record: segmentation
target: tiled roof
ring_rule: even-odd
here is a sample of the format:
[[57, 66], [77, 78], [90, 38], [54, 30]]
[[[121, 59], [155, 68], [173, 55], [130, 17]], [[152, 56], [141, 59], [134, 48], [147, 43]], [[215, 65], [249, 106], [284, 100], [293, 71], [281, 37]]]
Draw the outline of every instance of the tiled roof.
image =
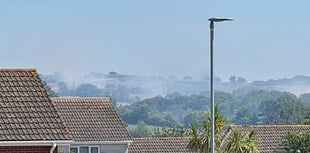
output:
[[153, 138], [133, 138], [133, 143], [130, 144], [128, 152], [131, 153], [197, 153], [197, 152], [187, 148], [187, 144], [189, 143], [189, 138], [183, 137], [155, 137]]
[[128, 132], [117, 113], [114, 109], [109, 99], [107, 98], [93, 98], [71, 97], [66, 97], [62, 98], [51, 98], [56, 108], [63, 118], [66, 127], [69, 129], [71, 136], [74, 141], [123, 141], [132, 140]]
[[238, 129], [242, 132], [248, 133], [249, 132], [253, 130], [257, 133], [258, 143], [260, 153], [267, 153], [282, 152], [284, 151], [280, 149], [284, 148], [281, 146], [285, 136], [287, 135], [288, 131], [292, 131], [297, 132], [302, 131], [306, 132], [310, 132], [310, 125], [242, 125], [233, 125], [235, 126], [231, 126], [231, 128]]
[[53, 105], [36, 70], [37, 69], [0, 69], [0, 141], [28, 141], [51, 140], [68, 140], [70, 139], [68, 131], [66, 130], [60, 117]]

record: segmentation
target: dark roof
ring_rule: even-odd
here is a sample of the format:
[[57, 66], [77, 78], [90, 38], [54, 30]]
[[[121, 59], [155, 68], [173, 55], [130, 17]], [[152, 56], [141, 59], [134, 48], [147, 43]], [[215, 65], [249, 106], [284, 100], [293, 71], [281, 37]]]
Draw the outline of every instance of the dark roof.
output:
[[[266, 153], [283, 152], [283, 148], [282, 143], [284, 139], [288, 132], [289, 131], [297, 132], [301, 131], [306, 132], [310, 132], [310, 125], [242, 125], [233, 125], [235, 126], [231, 126], [231, 128], [238, 129], [242, 132], [247, 133], [253, 130], [257, 133], [258, 143], [258, 145], [260, 153]], [[229, 131], [228, 134], [230, 133]]]
[[197, 152], [187, 148], [187, 146], [189, 142], [189, 138], [183, 137], [156, 137], [152, 138], [133, 138], [133, 142], [134, 143], [130, 144], [128, 152], [131, 153], [197, 153]]
[[37, 69], [0, 69], [0, 141], [28, 141], [51, 140], [68, 140], [70, 139], [68, 131], [66, 130], [60, 117], [53, 105], [36, 70]]
[[72, 138], [75, 141], [127, 141], [131, 139], [127, 130], [117, 113], [112, 106], [111, 101], [107, 98], [92, 98], [70, 97], [62, 98], [51, 98], [56, 108], [63, 118], [65, 125], [69, 130]]

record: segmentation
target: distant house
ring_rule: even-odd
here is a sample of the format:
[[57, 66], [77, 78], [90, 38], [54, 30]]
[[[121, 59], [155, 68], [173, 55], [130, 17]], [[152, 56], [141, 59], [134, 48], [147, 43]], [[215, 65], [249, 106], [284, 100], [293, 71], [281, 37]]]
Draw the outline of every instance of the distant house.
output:
[[52, 98], [53, 103], [57, 110], [61, 115], [66, 126], [69, 130], [73, 141], [70, 146], [70, 153], [125, 153], [128, 151], [128, 147], [132, 141], [131, 137], [130, 137], [128, 132], [117, 113], [112, 106], [111, 101], [107, 98], [92, 98], [70, 97], [65, 98]]
[[71, 138], [68, 131], [64, 126], [63, 121], [53, 105], [36, 70], [34, 69], [0, 69], [0, 153], [47, 153], [51, 152], [58, 153], [66, 152], [71, 142]]
[[128, 153], [196, 153], [198, 152], [187, 148], [187, 146], [189, 142], [189, 138], [183, 137], [155, 137], [153, 138], [133, 138], [133, 143], [129, 146], [129, 150]]
[[230, 127], [225, 137], [229, 136], [229, 134], [231, 134], [232, 129], [237, 129], [244, 133], [248, 133], [252, 130], [256, 132], [258, 140], [258, 145], [260, 153], [282, 153], [284, 152], [282, 144], [286, 135], [287, 135], [288, 131], [297, 132], [301, 131], [306, 132], [310, 132], [310, 125], [233, 125], [235, 126], [230, 126]]

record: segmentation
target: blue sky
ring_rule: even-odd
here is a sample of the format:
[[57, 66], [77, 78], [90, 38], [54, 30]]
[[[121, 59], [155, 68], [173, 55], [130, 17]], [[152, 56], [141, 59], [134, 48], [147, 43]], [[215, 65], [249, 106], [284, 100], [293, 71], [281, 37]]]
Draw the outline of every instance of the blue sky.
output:
[[62, 71], [69, 76], [92, 72], [98, 72], [107, 73], [111, 71], [127, 74], [153, 76], [164, 76], [175, 75], [181, 78], [186, 75], [192, 76], [199, 79], [209, 74], [209, 27], [208, 18], [216, 16], [235, 18], [234, 22], [216, 23], [215, 28], [215, 75], [220, 76], [225, 82], [231, 74], [244, 77], [250, 81], [257, 80], [264, 80], [275, 78], [291, 77], [295, 75], [310, 75], [310, 28], [310, 1], [305, 0], [295, 1], [252, 1], [246, 0], [222, 1], [200, 0], [94, 0], [87, 1], [83, 0], [48, 0], [44, 1], [38, 0], [9, 0], [0, 2], [0, 55], [1, 67], [36, 67], [42, 73], [52, 73], [56, 71]]

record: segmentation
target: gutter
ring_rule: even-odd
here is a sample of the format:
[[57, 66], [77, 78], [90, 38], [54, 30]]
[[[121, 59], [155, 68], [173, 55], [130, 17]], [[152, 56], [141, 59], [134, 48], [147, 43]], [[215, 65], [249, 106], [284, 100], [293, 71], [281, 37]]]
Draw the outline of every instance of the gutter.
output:
[[38, 146], [50, 146], [55, 144], [60, 145], [70, 145], [73, 141], [71, 140], [69, 141], [0, 141], [0, 146], [35, 146], [33, 145]]
[[53, 153], [56, 147], [57, 147], [56, 143], [53, 143], [53, 145], [50, 151], [50, 153]]

